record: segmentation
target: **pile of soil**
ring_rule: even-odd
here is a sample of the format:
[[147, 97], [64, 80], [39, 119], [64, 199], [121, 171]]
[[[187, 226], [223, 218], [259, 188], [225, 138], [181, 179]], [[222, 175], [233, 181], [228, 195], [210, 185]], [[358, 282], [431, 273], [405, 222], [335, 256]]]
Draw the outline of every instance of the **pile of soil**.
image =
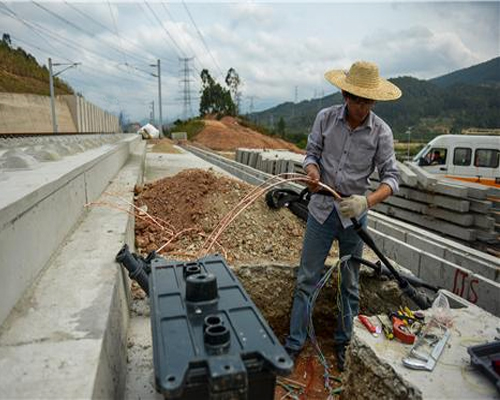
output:
[[240, 124], [237, 119], [230, 117], [223, 117], [220, 121], [208, 119], [204, 119], [205, 127], [194, 139], [193, 142], [207, 147], [214, 150], [221, 151], [235, 150], [239, 148], [276, 149], [285, 149], [299, 153], [303, 153], [303, 151], [293, 144], [281, 139], [264, 135]]
[[[159, 254], [180, 259], [189, 259], [198, 258], [200, 250], [207, 237], [214, 229], [222, 218], [238, 204], [254, 187], [243, 182], [218, 174], [210, 170], [192, 169], [136, 188], [136, 204], [158, 220], [159, 224], [155, 224], [145, 216], [136, 219], [136, 246], [139, 252], [146, 253], [160, 248], [178, 234], [179, 236], [161, 250]], [[230, 264], [253, 264], [278, 262], [296, 266], [299, 262], [304, 230], [304, 223], [286, 209], [276, 210], [269, 209], [262, 196], [256, 202], [243, 211], [221, 235], [210, 253], [221, 253]], [[159, 225], [163, 225], [167, 229], [162, 229]]]

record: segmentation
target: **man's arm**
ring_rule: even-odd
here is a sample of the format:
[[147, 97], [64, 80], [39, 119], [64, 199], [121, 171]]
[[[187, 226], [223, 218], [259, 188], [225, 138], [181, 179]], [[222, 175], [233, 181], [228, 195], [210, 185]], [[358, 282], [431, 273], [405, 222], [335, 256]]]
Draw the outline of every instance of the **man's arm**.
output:
[[319, 161], [323, 150], [322, 123], [323, 115], [321, 111], [317, 115], [311, 131], [309, 135], [306, 150], [306, 156], [303, 163], [303, 167], [309, 178], [315, 181], [307, 184], [311, 192], [317, 192], [320, 188], [318, 184], [320, 177]]
[[379, 203], [383, 201], [392, 195], [392, 191], [391, 187], [387, 184], [383, 183], [381, 183], [377, 189], [373, 192], [367, 195], [367, 204], [368, 208], [370, 208]]

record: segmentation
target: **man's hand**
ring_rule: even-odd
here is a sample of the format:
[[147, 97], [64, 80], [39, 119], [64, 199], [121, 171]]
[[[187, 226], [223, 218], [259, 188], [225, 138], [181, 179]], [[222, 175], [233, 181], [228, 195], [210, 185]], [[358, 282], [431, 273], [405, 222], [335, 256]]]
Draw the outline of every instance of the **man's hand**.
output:
[[352, 195], [351, 197], [345, 198], [340, 201], [340, 211], [343, 217], [348, 218], [357, 218], [367, 210], [368, 206], [368, 202], [366, 197], [361, 195]]
[[319, 184], [318, 184], [320, 180], [320, 173], [318, 167], [314, 164], [310, 164], [306, 166], [306, 170], [308, 178], [312, 180], [312, 182], [308, 182], [307, 185], [311, 193], [312, 192], [317, 192], [320, 188]]

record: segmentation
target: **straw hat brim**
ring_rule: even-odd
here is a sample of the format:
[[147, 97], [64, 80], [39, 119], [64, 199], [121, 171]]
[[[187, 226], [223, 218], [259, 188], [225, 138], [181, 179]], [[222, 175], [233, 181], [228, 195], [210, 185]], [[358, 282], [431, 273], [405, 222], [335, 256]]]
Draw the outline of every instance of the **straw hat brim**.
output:
[[346, 91], [360, 97], [378, 101], [386, 101], [395, 100], [401, 97], [402, 93], [400, 89], [395, 85], [383, 78], [379, 78], [377, 86], [372, 88], [368, 88], [352, 84], [346, 81], [347, 75], [345, 70], [332, 70], [325, 73], [325, 78], [331, 83], [342, 90]]

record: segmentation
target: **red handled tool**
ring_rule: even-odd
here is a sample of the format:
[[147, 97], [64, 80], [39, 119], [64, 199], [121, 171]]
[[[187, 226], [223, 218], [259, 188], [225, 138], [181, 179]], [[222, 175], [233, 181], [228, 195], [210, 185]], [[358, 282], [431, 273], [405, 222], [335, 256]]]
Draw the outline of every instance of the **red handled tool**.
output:
[[413, 344], [415, 340], [415, 335], [409, 331], [409, 327], [405, 323], [404, 319], [398, 318], [398, 316], [393, 314], [391, 317], [393, 326], [393, 332], [395, 337], [403, 343], [408, 344]]
[[372, 324], [367, 316], [363, 315], [358, 315], [358, 318], [367, 329], [374, 337], [378, 337], [378, 333], [379, 333], [378, 329]]

